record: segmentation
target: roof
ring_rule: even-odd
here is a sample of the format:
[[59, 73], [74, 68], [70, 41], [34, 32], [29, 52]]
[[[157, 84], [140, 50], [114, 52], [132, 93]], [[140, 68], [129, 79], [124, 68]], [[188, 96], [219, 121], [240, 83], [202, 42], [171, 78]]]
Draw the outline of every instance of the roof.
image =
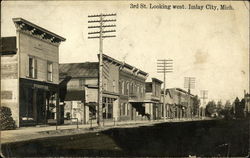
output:
[[1, 55], [14, 54], [15, 54], [17, 50], [16, 45], [16, 37], [14, 36], [10, 36], [12, 37], [2, 37], [0, 40], [0, 46], [1, 44], [0, 49]]
[[71, 76], [73, 78], [82, 78], [86, 77], [91, 78], [96, 78], [98, 77], [98, 73], [99, 63], [97, 62], [87, 62], [83, 63], [74, 63], [60, 64], [59, 67], [59, 73], [60, 78], [65, 78], [67, 76]]
[[71, 91], [67, 91], [65, 99], [65, 101], [79, 100], [84, 101], [85, 97], [84, 99], [85, 93], [85, 91], [81, 90], [73, 90]]
[[157, 82], [162, 83], [164, 82], [156, 78], [152, 78], [152, 81], [156, 81]]
[[34, 31], [32, 32], [39, 35], [43, 35], [44, 38], [53, 40], [55, 42], [59, 42], [67, 40], [65, 38], [58, 35], [54, 33], [49, 31], [46, 29], [41, 27], [26, 20], [22, 18], [14, 18], [12, 19], [16, 26], [17, 28], [18, 26], [21, 30]]
[[178, 91], [188, 95], [194, 96], [194, 95], [190, 93], [190, 94], [186, 91], [180, 88], [168, 88], [170, 89], [166, 89], [166, 91]]
[[[117, 64], [119, 65], [117, 66], [122, 66], [134, 71], [134, 72], [137, 71], [139, 71], [137, 72], [145, 76], [149, 76], [147, 75], [149, 74], [131, 65], [124, 62], [119, 61], [105, 54], [103, 54], [103, 58], [107, 60], [111, 61]], [[98, 54], [98, 59], [100, 55], [101, 54]]]

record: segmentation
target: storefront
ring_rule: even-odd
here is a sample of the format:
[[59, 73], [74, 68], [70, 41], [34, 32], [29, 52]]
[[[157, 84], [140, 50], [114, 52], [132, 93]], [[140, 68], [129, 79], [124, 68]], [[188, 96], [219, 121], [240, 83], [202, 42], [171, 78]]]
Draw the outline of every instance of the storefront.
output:
[[61, 121], [62, 116], [58, 115], [57, 117], [57, 112], [61, 114], [63, 114], [63, 107], [59, 107], [58, 100], [58, 85], [41, 82], [37, 81], [24, 79], [20, 79], [20, 126], [36, 125], [43, 124], [52, 123], [52, 122], [56, 123], [57, 118], [58, 120], [57, 124], [58, 123], [62, 123], [62, 119]]

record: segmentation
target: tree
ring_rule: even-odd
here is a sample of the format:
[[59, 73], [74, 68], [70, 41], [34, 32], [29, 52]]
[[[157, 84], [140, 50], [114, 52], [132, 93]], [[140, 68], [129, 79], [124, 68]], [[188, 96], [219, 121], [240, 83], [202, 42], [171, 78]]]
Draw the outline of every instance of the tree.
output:
[[5, 107], [3, 106], [1, 107], [0, 108], [0, 130], [6, 130], [15, 129], [16, 127], [15, 121], [13, 120], [11, 110], [9, 107]]
[[200, 100], [197, 95], [193, 98], [193, 109], [194, 115], [198, 115], [198, 111], [200, 104]]
[[233, 119], [234, 115], [232, 106], [229, 100], [228, 99], [224, 105], [224, 108], [221, 109], [219, 113], [220, 116], [224, 117], [224, 119], [229, 120]]
[[207, 105], [206, 104], [205, 115], [211, 117], [211, 115], [215, 113], [216, 111], [216, 105], [214, 101], [209, 101]]
[[228, 100], [227, 100], [224, 106], [225, 109], [231, 109], [232, 107], [231, 102]]
[[222, 101], [221, 100], [217, 102], [217, 107], [218, 109], [222, 109], [223, 107]]
[[238, 97], [237, 97], [234, 102], [235, 104], [235, 117], [238, 119], [240, 119], [244, 117], [244, 106], [246, 105], [243, 105], [245, 101], [243, 100], [245, 99], [240, 100], [242, 101], [240, 102]]

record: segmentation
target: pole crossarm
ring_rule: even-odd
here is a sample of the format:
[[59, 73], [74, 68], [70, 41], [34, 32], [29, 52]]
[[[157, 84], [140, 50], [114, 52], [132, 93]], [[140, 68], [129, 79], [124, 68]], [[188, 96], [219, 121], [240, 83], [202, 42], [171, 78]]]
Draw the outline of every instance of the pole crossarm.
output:
[[107, 22], [116, 22], [116, 19], [108, 19], [106, 20], [101, 20], [103, 21], [97, 20], [91, 20], [87, 22], [89, 23], [94, 23]]
[[[116, 32], [116, 30], [105, 30], [107, 31], [102, 31], [102, 33], [105, 33]], [[96, 31], [94, 32], [90, 32], [87, 34], [100, 34], [100, 31]]]
[[[108, 36], [102, 36], [102, 38], [107, 38], [116, 37], [116, 35], [112, 35]], [[99, 38], [101, 38], [101, 36], [95, 36], [91, 37], [88, 37], [88, 39]]]
[[174, 61], [171, 59], [157, 59], [157, 61]]
[[103, 26], [99, 25], [97, 26], [88, 26], [88, 28], [100, 28], [103, 27], [101, 28], [110, 27], [116, 27], [116, 25], [101, 25]]
[[114, 14], [103, 14], [95, 15], [91, 15], [87, 16], [90, 18], [91, 17], [99, 17], [104, 16], [102, 17], [109, 16], [116, 16], [116, 13], [112, 13]]

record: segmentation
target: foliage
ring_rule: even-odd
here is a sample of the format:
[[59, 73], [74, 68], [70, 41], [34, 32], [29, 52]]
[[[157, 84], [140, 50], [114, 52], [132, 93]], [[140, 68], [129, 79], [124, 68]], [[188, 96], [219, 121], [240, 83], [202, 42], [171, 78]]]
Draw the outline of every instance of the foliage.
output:
[[16, 125], [14, 120], [13, 119], [11, 115], [12, 115], [11, 110], [10, 108], [2, 106], [1, 108], [0, 106], [0, 128], [1, 130], [5, 130], [16, 129]]
[[232, 106], [229, 100], [227, 100], [224, 106], [225, 109], [231, 109], [232, 107]]
[[197, 95], [193, 98], [193, 106], [194, 110], [193, 108], [194, 115], [198, 115], [198, 111], [200, 104], [200, 100]]
[[240, 102], [238, 96], [235, 100], [235, 117], [238, 119], [244, 118], [244, 111], [245, 105], [245, 101], [243, 98]]
[[209, 101], [206, 107], [205, 111], [205, 115], [210, 117], [210, 116], [216, 112], [216, 103], [213, 101]]

